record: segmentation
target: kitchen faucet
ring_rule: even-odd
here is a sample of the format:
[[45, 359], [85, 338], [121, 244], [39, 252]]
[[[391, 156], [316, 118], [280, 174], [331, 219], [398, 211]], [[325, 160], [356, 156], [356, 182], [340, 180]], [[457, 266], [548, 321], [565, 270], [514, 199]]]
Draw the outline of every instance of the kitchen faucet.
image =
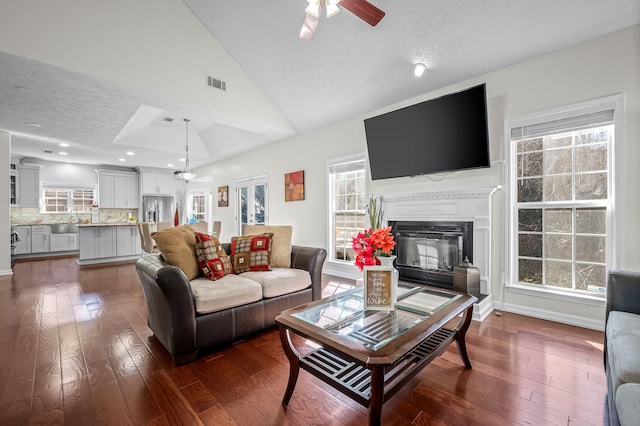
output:
[[70, 216], [69, 221], [70, 219], [70, 223], [77, 223], [78, 221], [78, 214], [77, 209], [74, 208], [69, 211]]

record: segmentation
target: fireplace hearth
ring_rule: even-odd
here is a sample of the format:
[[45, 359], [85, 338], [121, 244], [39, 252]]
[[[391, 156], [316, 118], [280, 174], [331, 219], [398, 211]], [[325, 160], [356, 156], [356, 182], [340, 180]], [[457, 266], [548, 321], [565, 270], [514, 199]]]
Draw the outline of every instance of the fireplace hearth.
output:
[[466, 257], [473, 263], [473, 221], [388, 221], [397, 244], [393, 251], [396, 256], [396, 266], [401, 280], [416, 282], [453, 290], [453, 268], [462, 263]]

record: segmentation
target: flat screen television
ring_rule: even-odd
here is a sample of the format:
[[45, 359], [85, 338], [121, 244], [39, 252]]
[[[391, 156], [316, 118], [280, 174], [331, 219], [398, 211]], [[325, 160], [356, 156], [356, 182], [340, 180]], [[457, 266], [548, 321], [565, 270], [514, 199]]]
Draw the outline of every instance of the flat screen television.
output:
[[366, 139], [372, 180], [391, 178], [422, 175], [467, 169], [490, 167], [486, 95], [485, 83], [465, 90], [433, 99], [364, 120]]

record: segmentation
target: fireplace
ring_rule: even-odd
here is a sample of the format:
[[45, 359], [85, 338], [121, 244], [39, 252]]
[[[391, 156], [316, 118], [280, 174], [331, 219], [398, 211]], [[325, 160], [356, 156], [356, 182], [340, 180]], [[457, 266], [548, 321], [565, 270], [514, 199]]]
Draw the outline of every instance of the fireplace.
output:
[[473, 222], [451, 221], [388, 221], [397, 244], [393, 253], [397, 256], [396, 265], [401, 280], [411, 281], [449, 289], [453, 289], [453, 268], [458, 265], [467, 257], [473, 263]]

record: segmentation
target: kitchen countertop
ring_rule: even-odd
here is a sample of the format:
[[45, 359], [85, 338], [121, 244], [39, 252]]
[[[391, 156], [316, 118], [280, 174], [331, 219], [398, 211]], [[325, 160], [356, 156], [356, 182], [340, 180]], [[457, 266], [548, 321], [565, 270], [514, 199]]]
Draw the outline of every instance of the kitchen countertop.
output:
[[119, 223], [100, 223], [78, 224], [78, 227], [95, 227], [116, 226], [137, 226], [137, 222], [123, 222]]

